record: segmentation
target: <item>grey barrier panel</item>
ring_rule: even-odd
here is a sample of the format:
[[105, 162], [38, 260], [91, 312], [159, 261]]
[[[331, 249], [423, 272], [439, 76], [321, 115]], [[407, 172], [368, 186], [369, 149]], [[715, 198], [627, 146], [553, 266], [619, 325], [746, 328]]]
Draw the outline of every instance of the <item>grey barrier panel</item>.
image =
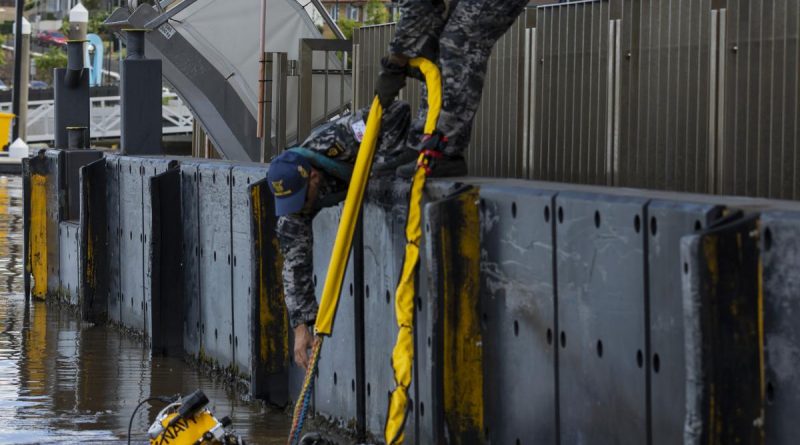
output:
[[762, 215], [761, 233], [763, 270], [764, 326], [764, 348], [766, 375], [766, 410], [765, 417], [766, 443], [793, 443], [800, 432], [800, 425], [793, 419], [800, 408], [800, 377], [797, 373], [798, 346], [800, 342], [800, 331], [796, 316], [800, 311], [800, 276], [797, 272], [800, 260], [800, 213], [794, 212], [769, 212]]
[[[564, 192], [556, 197], [557, 270], [559, 369], [560, 436], [563, 443], [576, 443], [589, 436], [593, 443], [645, 443], [647, 439], [646, 416], [646, 391], [645, 266], [644, 245], [646, 199], [572, 192]], [[625, 419], [625, 426], [620, 428], [619, 419]]]
[[684, 438], [685, 444], [714, 443], [759, 443], [764, 441], [765, 378], [764, 367], [761, 266], [758, 214], [738, 211], [731, 213], [682, 245], [684, 280], [684, 311], [685, 316], [687, 408]]
[[61, 170], [64, 176], [61, 182], [64, 192], [64, 211], [63, 220], [75, 220], [79, 219], [80, 190], [79, 173], [80, 168], [103, 157], [103, 152], [97, 150], [87, 149], [85, 150], [65, 150], [63, 155], [64, 165]]
[[[434, 443], [435, 432], [434, 413], [436, 408], [434, 395], [435, 387], [433, 380], [433, 327], [434, 317], [433, 306], [432, 275], [430, 271], [429, 240], [430, 233], [429, 214], [426, 206], [423, 213], [422, 225], [424, 229], [420, 249], [420, 260], [417, 276], [417, 292], [415, 328], [414, 333], [415, 355], [409, 417], [407, 421], [406, 431], [410, 438], [414, 439], [413, 443], [420, 444]], [[405, 218], [406, 208], [403, 206], [393, 211], [396, 221], [394, 227], [395, 233], [393, 242], [398, 253], [405, 250]], [[402, 269], [402, 257], [399, 255], [395, 268], [398, 279]], [[409, 189], [407, 183], [400, 181], [400, 187], [405, 190]], [[433, 192], [429, 182], [428, 193]]]
[[534, 86], [535, 113], [533, 150], [530, 162], [533, 167], [532, 176], [537, 179], [582, 183], [605, 184], [610, 180], [609, 167], [611, 145], [609, 139], [609, 127], [612, 123], [609, 104], [611, 50], [610, 31], [610, 4], [606, 1], [559, 4], [538, 9], [536, 23], [536, 53], [539, 58]]
[[58, 296], [59, 300], [74, 306], [78, 306], [80, 295], [80, 280], [78, 271], [79, 259], [79, 233], [80, 227], [78, 222], [74, 221], [64, 221], [59, 224], [59, 272], [60, 289]]
[[[356, 417], [355, 368], [354, 311], [352, 254], [350, 255], [343, 283], [332, 335], [325, 339], [320, 359], [314, 401], [316, 410], [339, 421], [344, 426]], [[330, 257], [341, 215], [341, 205], [322, 210], [314, 219], [314, 274], [315, 292], [319, 302], [327, 273]]]
[[684, 335], [684, 315], [682, 293], [682, 265], [680, 248], [681, 238], [706, 228], [722, 214], [722, 207], [711, 204], [698, 204], [677, 201], [653, 200], [648, 205], [647, 237], [648, 243], [647, 262], [649, 282], [650, 376], [651, 400], [650, 399], [652, 444], [679, 444], [683, 439], [686, 399], [685, 395], [686, 383]]
[[481, 191], [481, 302], [483, 314], [485, 425], [488, 432], [487, 442], [513, 444], [534, 439], [537, 444], [557, 443], [556, 400], [555, 297], [553, 259], [554, 192], [496, 186], [482, 186]]
[[252, 311], [258, 307], [255, 300], [255, 291], [257, 287], [255, 280], [255, 262], [253, 256], [255, 242], [251, 225], [252, 215], [249, 186], [267, 177], [267, 165], [237, 166], [232, 169], [231, 178], [231, 221], [233, 281], [232, 280], [235, 363], [240, 375], [249, 379], [254, 372], [253, 353], [256, 342]]
[[[365, 305], [365, 330], [369, 335], [365, 340], [365, 387], [369, 384], [366, 400], [366, 414], [367, 430], [382, 438], [387, 413], [389, 392], [395, 388], [390, 358], [397, 336], [396, 316], [394, 307], [396, 286], [402, 269], [406, 242], [405, 231], [409, 186], [408, 182], [395, 180], [381, 181], [372, 180], [364, 209], [365, 279]], [[416, 282], [415, 323], [414, 336], [415, 352], [412, 373], [412, 384], [409, 390], [409, 408], [405, 427], [406, 443], [435, 443], [435, 413], [432, 355], [433, 318], [430, 314], [434, 304], [430, 297], [430, 281], [427, 222], [429, 218], [426, 203], [432, 200], [440, 199], [452, 192], [455, 183], [447, 180], [427, 182], [423, 205], [423, 236]]]
[[150, 285], [149, 300], [150, 304], [151, 344], [153, 353], [179, 357], [183, 357], [183, 322], [185, 307], [183, 301], [183, 283], [179, 278], [183, 276], [182, 265], [182, 229], [180, 202], [181, 193], [180, 186], [180, 170], [171, 167], [165, 172], [152, 177], [147, 181], [150, 191], [146, 199], [150, 204], [151, 215], [148, 221], [150, 237], [149, 248], [150, 269], [147, 281]]
[[202, 302], [200, 285], [199, 238], [199, 195], [197, 162], [184, 162], [180, 164], [181, 178], [181, 216], [183, 231], [183, 270], [185, 318], [184, 323], [184, 350], [190, 355], [197, 357], [200, 352], [202, 344], [200, 310]]
[[800, 180], [796, 174], [800, 166], [797, 155], [800, 144], [800, 110], [798, 106], [798, 64], [800, 60], [798, 37], [800, 30], [800, 6], [796, 0], [728, 0], [726, 4], [725, 39], [719, 44], [727, 50], [721, 88], [724, 95], [724, 121], [720, 129], [724, 139], [721, 143], [721, 176], [719, 193], [797, 199], [800, 195]]
[[200, 285], [202, 300], [200, 311], [201, 319], [202, 353], [210, 360], [223, 368], [234, 364], [233, 329], [231, 243], [231, 188], [230, 183], [231, 165], [227, 163], [203, 163], [198, 165], [199, 208]]
[[[366, 426], [368, 430], [382, 437], [386, 418], [388, 403], [388, 395], [395, 387], [391, 362], [391, 355], [398, 331], [395, 313], [395, 291], [402, 265], [405, 240], [404, 229], [407, 207], [403, 205], [379, 205], [369, 203], [364, 206], [363, 216], [364, 236], [364, 270], [365, 288], [364, 315], [365, 347]], [[413, 415], [409, 414], [406, 424], [406, 431], [408, 443], [413, 443], [413, 421]], [[412, 379], [412, 387], [409, 392], [411, 399], [413, 399], [415, 379]], [[404, 203], [407, 199], [397, 199], [397, 203]]]
[[698, 192], [707, 192], [709, 182], [710, 138], [713, 129], [709, 124], [709, 109], [712, 92], [709, 84], [711, 73], [712, 13], [711, 0], [661, 0], [642, 2], [634, 0], [623, 0], [619, 73], [621, 84], [619, 109], [621, 134], [620, 133], [618, 185]]
[[107, 223], [108, 289], [108, 319], [114, 322], [121, 323], [122, 290], [121, 285], [121, 241], [122, 235], [120, 223], [120, 184], [119, 180], [120, 170], [119, 157], [115, 155], [107, 155], [105, 159], [106, 165], [106, 186], [107, 190], [106, 197]]
[[107, 210], [107, 167], [105, 159], [101, 158], [80, 169], [80, 253], [79, 273], [82, 290], [80, 304], [81, 317], [83, 321], [98, 323], [105, 320], [108, 315], [108, 236], [110, 215]]
[[144, 331], [146, 335], [150, 336], [152, 332], [152, 236], [153, 229], [152, 224], [153, 218], [151, 182], [152, 177], [159, 175], [176, 166], [176, 161], [167, 158], [149, 157], [131, 157], [139, 162], [142, 179], [142, 232], [143, 254], [143, 315]]
[[119, 207], [121, 238], [120, 243], [120, 272], [121, 310], [120, 321], [122, 325], [141, 333], [145, 333], [144, 298], [144, 280], [143, 263], [144, 259], [142, 199], [142, 175], [140, 162], [136, 158], [121, 156], [119, 160]]
[[64, 195], [63, 184], [64, 152], [60, 150], [47, 150], [45, 154], [45, 161], [47, 172], [46, 195], [47, 217], [47, 243], [48, 295], [57, 296], [59, 292], [60, 282], [60, 275], [59, 268], [60, 256], [57, 248], [60, 244], [59, 227], [64, 215]]
[[253, 289], [254, 310], [251, 315], [253, 331], [252, 372], [250, 395], [255, 398], [264, 399], [270, 403], [282, 406], [287, 404], [291, 390], [289, 377], [290, 351], [287, 337], [290, 333], [284, 298], [283, 284], [281, 278], [281, 253], [275, 230], [276, 219], [273, 198], [265, 177], [256, 182], [252, 182], [248, 188], [249, 204], [252, 210], [250, 221], [253, 244], [250, 249], [252, 257]]

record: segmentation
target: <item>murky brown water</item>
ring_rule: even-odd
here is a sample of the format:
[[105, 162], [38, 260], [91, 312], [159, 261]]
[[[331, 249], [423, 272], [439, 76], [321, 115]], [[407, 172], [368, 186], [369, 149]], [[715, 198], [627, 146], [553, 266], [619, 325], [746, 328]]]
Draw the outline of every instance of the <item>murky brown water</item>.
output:
[[[109, 327], [85, 325], [67, 311], [40, 302], [26, 303], [23, 293], [22, 266], [22, 203], [21, 180], [18, 176], [0, 177], [0, 444], [99, 442], [126, 443], [129, 418], [138, 401], [151, 396], [186, 394], [200, 387], [209, 397], [212, 409], [219, 418], [227, 414], [234, 420], [234, 429], [252, 444], [284, 444], [290, 421], [285, 415], [253, 403], [240, 401], [233, 391], [178, 358], [151, 358], [141, 343]], [[146, 429], [161, 406], [142, 409], [133, 424], [134, 442], [144, 443]]]

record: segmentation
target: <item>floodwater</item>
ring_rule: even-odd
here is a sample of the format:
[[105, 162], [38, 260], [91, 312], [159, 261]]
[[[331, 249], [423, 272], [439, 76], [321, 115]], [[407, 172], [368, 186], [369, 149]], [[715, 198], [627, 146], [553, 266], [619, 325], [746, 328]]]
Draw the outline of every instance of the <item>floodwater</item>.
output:
[[[211, 401], [209, 405], [218, 418], [228, 415], [233, 419], [233, 429], [250, 444], [284, 444], [290, 421], [286, 415], [259, 403], [241, 401], [233, 390], [180, 359], [151, 357], [141, 342], [110, 327], [85, 325], [68, 310], [40, 302], [25, 302], [23, 289], [21, 177], [17, 176], [0, 177], [0, 444], [51, 443], [126, 443], [128, 423], [133, 410], [139, 401], [152, 396], [186, 394], [201, 388]], [[156, 401], [156, 406], [141, 409], [133, 423], [133, 443], [145, 443], [147, 427], [162, 406]]]

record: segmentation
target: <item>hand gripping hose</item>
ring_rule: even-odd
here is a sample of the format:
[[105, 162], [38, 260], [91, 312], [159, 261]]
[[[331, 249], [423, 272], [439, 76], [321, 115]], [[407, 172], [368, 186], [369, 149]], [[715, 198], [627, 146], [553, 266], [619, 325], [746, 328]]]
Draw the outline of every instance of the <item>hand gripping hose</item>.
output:
[[[347, 262], [373, 159], [379, 133], [383, 110], [376, 96], [371, 106], [364, 135], [358, 152], [352, 177], [347, 193], [330, 261], [315, 325], [316, 339], [302, 389], [295, 406], [293, 422], [288, 441], [289, 445], [298, 445], [313, 388], [313, 380], [319, 361], [324, 336], [331, 336]], [[400, 330], [392, 359], [397, 387], [393, 393], [390, 404], [390, 418], [387, 418], [386, 433], [392, 432], [392, 436], [399, 436], [399, 440], [386, 443], [401, 443], [407, 405], [407, 389], [411, 382], [411, 367], [413, 360], [413, 344], [410, 340], [413, 328], [414, 272], [419, 258], [420, 220], [420, 205], [426, 169], [418, 168], [412, 183], [411, 209], [416, 201], [416, 212], [409, 211], [406, 233], [408, 241], [403, 272], [397, 292], [396, 310]], [[424, 132], [429, 135], [433, 134], [441, 107], [441, 83], [439, 71], [435, 64], [422, 57], [409, 60], [410, 65], [420, 69], [425, 77], [428, 90], [429, 109]], [[417, 165], [428, 165], [427, 155], [422, 153]], [[413, 231], [416, 235], [415, 241], [409, 235]], [[403, 301], [401, 314], [401, 287]]]

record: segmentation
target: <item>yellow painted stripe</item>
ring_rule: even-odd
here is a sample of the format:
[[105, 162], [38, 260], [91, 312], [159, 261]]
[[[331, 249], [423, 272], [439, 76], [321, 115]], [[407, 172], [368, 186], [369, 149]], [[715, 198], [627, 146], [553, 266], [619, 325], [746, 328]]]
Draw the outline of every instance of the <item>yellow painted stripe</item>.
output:
[[450, 417], [452, 426], [462, 433], [467, 432], [479, 435], [483, 430], [484, 409], [483, 402], [483, 388], [482, 339], [479, 316], [479, 219], [475, 203], [479, 199], [477, 189], [459, 196], [461, 214], [459, 219], [461, 223], [456, 234], [458, 252], [446, 258], [458, 261], [444, 261], [446, 269], [450, 267], [458, 268], [460, 282], [454, 283], [445, 277], [445, 283], [457, 284], [457, 287], [450, 286], [451, 292], [445, 292], [445, 332], [450, 333], [449, 340], [444, 349], [445, 381], [453, 381], [453, 386], [445, 394], [446, 417]]
[[48, 270], [47, 257], [47, 217], [46, 194], [47, 176], [39, 174], [31, 174], [30, 216], [29, 241], [30, 252], [31, 272], [34, 281], [32, 293], [35, 298], [46, 299]]

